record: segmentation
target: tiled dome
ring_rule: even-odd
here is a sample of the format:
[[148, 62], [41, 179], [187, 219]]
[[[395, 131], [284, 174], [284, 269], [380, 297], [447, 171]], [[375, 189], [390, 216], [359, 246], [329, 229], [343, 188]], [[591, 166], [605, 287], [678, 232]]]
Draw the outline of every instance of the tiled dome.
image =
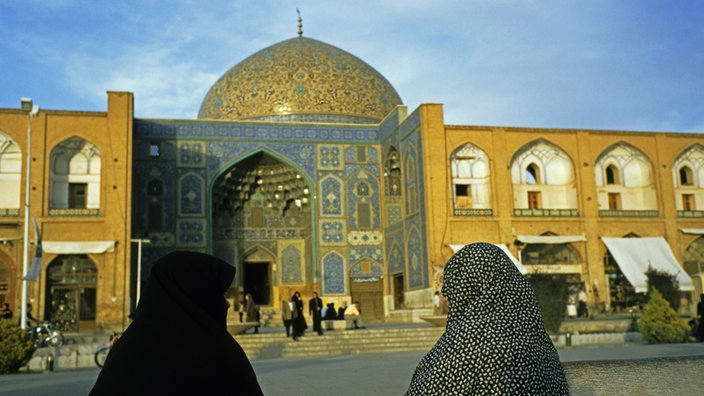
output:
[[380, 121], [402, 102], [396, 90], [380, 73], [358, 58], [340, 49], [320, 41], [299, 36], [268, 47], [252, 55], [229, 70], [212, 86], [201, 105], [198, 119], [299, 121], [306, 122], [373, 123]]

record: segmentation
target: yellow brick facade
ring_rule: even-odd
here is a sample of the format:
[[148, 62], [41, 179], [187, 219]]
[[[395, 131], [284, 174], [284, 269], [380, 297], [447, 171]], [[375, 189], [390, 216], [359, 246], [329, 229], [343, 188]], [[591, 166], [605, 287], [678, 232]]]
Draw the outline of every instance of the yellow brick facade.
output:
[[[481, 241], [506, 244], [515, 256], [519, 254], [514, 244], [517, 235], [540, 235], [548, 232], [557, 235], [584, 235], [587, 241], [572, 243], [582, 257], [580, 279], [586, 285], [593, 303], [602, 307], [606, 300], [604, 261], [606, 249], [600, 237], [622, 237], [630, 234], [642, 237], [657, 236], [665, 238], [678, 261], [682, 263], [684, 250], [701, 236], [683, 233], [682, 228], [703, 228], [704, 218], [688, 218], [678, 217], [673, 176], [673, 164], [679, 155], [691, 147], [704, 144], [704, 138], [698, 134], [593, 130], [541, 129], [509, 127], [453, 126], [442, 124], [442, 105], [428, 104], [418, 108], [425, 122], [421, 122], [424, 144], [425, 183], [428, 192], [425, 198], [428, 215], [427, 239], [431, 265], [438, 269], [452, 256], [453, 250], [448, 246]], [[526, 217], [514, 215], [513, 188], [510, 171], [512, 157], [518, 150], [537, 139], [543, 139], [562, 149], [572, 160], [575, 174], [579, 215], [575, 217]], [[595, 161], [607, 148], [623, 141], [642, 151], [652, 164], [654, 186], [656, 191], [658, 216], [653, 218], [611, 217], [600, 217], [596, 198]], [[474, 144], [486, 152], [490, 160], [492, 217], [454, 216], [450, 167], [450, 154], [466, 143]], [[701, 290], [700, 279], [694, 278], [694, 304]], [[560, 267], [555, 265], [552, 272], [561, 272]]]
[[[126, 322], [129, 304], [130, 262], [131, 187], [133, 94], [124, 92], [108, 92], [107, 112], [93, 112], [42, 110], [32, 122], [31, 149], [30, 212], [39, 225], [44, 243], [59, 242], [69, 246], [66, 242], [82, 243], [97, 241], [111, 241], [115, 247], [104, 252], [85, 254], [94, 265], [97, 273], [84, 280], [94, 284], [95, 295], [87, 295], [85, 288], [71, 291], [83, 309], [72, 329], [80, 332], [121, 330]], [[99, 203], [97, 214], [87, 215], [50, 210], [51, 172], [50, 151], [71, 137], [78, 137], [92, 144], [99, 150], [101, 161]], [[23, 262], [24, 208], [26, 171], [21, 176], [20, 212], [0, 217], [0, 237], [5, 241], [0, 247], [0, 258], [8, 273], [10, 281], [3, 293], [4, 300], [10, 304], [14, 312], [14, 319], [19, 321]], [[23, 170], [26, 162], [28, 115], [17, 109], [0, 109], [0, 131], [21, 148]], [[28, 301], [33, 304], [33, 315], [41, 320], [51, 308], [48, 305], [47, 268], [63, 254], [44, 251], [42, 274], [36, 282], [28, 282]], [[30, 240], [35, 241], [35, 232], [32, 226]], [[32, 245], [30, 251], [30, 261], [36, 248]]]

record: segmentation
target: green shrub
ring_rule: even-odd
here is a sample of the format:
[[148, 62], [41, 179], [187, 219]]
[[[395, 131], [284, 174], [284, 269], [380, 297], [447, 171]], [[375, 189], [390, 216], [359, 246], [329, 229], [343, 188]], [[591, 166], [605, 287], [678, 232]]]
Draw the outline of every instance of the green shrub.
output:
[[546, 329], [549, 333], [557, 334], [566, 315], [566, 309], [568, 298], [568, 290], [566, 277], [562, 275], [533, 274], [526, 277], [532, 286], [538, 300], [540, 304]]
[[645, 274], [647, 278], [649, 290], [657, 289], [661, 295], [670, 305], [676, 312], [679, 308], [681, 299], [681, 294], [679, 290], [679, 282], [675, 274], [670, 273], [654, 269], [649, 266]]
[[651, 289], [649, 302], [645, 306], [643, 316], [636, 322], [644, 340], [651, 344], [659, 344], [687, 342], [689, 330], [686, 322], [678, 316], [674, 310], [657, 289]]
[[25, 331], [18, 325], [9, 320], [0, 320], [0, 374], [11, 373], [17, 372], [19, 368], [26, 365], [31, 358], [35, 350], [34, 342]]

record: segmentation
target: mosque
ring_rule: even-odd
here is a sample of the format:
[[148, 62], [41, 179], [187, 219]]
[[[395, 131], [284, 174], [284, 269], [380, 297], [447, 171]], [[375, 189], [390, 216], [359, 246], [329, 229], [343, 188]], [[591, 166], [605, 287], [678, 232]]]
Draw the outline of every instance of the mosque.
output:
[[[258, 51], [223, 74], [203, 99], [197, 120], [135, 118], [133, 93], [108, 91], [106, 112], [43, 110], [30, 118], [32, 153], [28, 155], [28, 113], [19, 109], [0, 109], [0, 301], [10, 303], [18, 317], [23, 268], [25, 208], [29, 209], [40, 231], [44, 266], [38, 279], [27, 284], [35, 316], [56, 320], [65, 331], [89, 332], [122, 329], [140, 294], [140, 282], [148, 275], [151, 261], [176, 248], [212, 253], [237, 267], [233, 294], [251, 293], [260, 306], [275, 309], [296, 290], [307, 299], [316, 290], [326, 302], [360, 302], [367, 321], [414, 321], [430, 310], [433, 294], [440, 288], [443, 265], [460, 246], [477, 241], [493, 242], [506, 251], [523, 273], [561, 274], [573, 289], [584, 288], [594, 309], [607, 313], [630, 308], [636, 294], [647, 290], [643, 273], [651, 266], [677, 275], [689, 311], [702, 291], [701, 271], [704, 264], [704, 141], [701, 134], [683, 133], [445, 125], [442, 104], [424, 104], [409, 112], [391, 83], [367, 63], [339, 48], [301, 34]], [[33, 226], [29, 236], [33, 255], [37, 238]]]

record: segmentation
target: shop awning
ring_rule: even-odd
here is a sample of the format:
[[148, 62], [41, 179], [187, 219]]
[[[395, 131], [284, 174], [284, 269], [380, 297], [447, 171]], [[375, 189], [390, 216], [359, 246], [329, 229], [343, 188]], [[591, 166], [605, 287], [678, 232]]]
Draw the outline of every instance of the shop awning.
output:
[[704, 235], [704, 228], [683, 228], [679, 230], [683, 233], [688, 234]]
[[100, 254], [113, 251], [116, 243], [115, 241], [42, 241], [42, 250], [47, 253], [56, 254]]
[[517, 235], [516, 239], [521, 242], [528, 244], [562, 244], [576, 242], [585, 242], [587, 238], [583, 235], [562, 236], [550, 235]]
[[[513, 255], [505, 244], [493, 244], [500, 248], [510, 259], [514, 263], [521, 273], [525, 275], [528, 271]], [[466, 246], [461, 244], [451, 244], [447, 245], [452, 249], [454, 253], [458, 252], [461, 248]]]
[[650, 265], [653, 269], [676, 275], [680, 291], [689, 291], [693, 290], [692, 280], [677, 262], [669, 246], [663, 237], [621, 238], [601, 237], [604, 243], [621, 270], [638, 294], [647, 292], [647, 278], [645, 273]]

